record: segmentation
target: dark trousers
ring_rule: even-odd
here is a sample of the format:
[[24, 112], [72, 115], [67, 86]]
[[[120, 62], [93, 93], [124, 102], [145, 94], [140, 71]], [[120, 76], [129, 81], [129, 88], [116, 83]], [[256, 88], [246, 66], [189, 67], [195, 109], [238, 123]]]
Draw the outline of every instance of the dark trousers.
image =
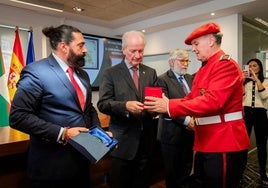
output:
[[166, 187], [169, 188], [184, 188], [188, 187], [189, 176], [192, 168], [193, 150], [191, 145], [188, 146], [186, 142], [181, 145], [177, 145], [161, 144], [162, 155], [165, 168], [165, 175]]
[[150, 181], [149, 168], [150, 164], [147, 156], [140, 156], [132, 160], [125, 160], [117, 158], [112, 158], [112, 162], [111, 171], [110, 176], [111, 174], [111, 183], [113, 188], [149, 188]]
[[237, 152], [219, 153], [210, 153], [196, 152], [195, 156], [194, 173], [194, 178], [193, 183], [190, 187], [195, 188], [237, 188], [242, 177], [246, 166], [247, 160], [247, 150]]
[[257, 152], [259, 167], [261, 177], [264, 179], [266, 178], [266, 173], [267, 153], [267, 143], [268, 127], [268, 123], [266, 111], [264, 108], [257, 108], [245, 107], [245, 116], [244, 118], [248, 133], [249, 137], [250, 137], [252, 129], [253, 126], [254, 128], [255, 136], [256, 140]]
[[71, 179], [61, 180], [31, 180], [31, 188], [90, 188], [90, 184], [89, 177], [87, 180], [86, 178], [82, 179], [75, 179], [69, 178]]

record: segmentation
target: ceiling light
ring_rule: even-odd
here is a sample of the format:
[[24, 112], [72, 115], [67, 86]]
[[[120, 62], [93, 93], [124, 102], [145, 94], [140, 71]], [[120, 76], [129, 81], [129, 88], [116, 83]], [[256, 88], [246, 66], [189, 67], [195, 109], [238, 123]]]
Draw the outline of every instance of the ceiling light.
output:
[[147, 31], [144, 29], [140, 31], [143, 33], [145, 33]]
[[45, 9], [59, 12], [63, 12], [63, 6], [61, 4], [51, 3], [53, 2], [46, 3], [46, 1], [34, 0], [10, 0], [10, 1], [22, 4], [36, 7]]
[[73, 7], [73, 10], [79, 12], [85, 11], [84, 10], [84, 9], [80, 7]]
[[268, 22], [267, 22], [264, 20], [260, 18], [256, 17], [255, 20], [264, 25], [267, 27], [268, 27]]
[[215, 13], [213, 12], [209, 14], [212, 16], [215, 16]]

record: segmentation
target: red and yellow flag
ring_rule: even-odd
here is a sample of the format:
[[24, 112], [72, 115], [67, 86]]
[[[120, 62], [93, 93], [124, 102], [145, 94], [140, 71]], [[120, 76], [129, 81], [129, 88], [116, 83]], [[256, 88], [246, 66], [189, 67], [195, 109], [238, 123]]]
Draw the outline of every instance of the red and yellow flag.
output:
[[17, 88], [16, 85], [20, 77], [20, 73], [23, 68], [24, 64], [25, 65], [23, 56], [21, 44], [18, 29], [18, 27], [16, 27], [15, 34], [15, 39], [13, 49], [12, 58], [11, 56], [10, 70], [8, 80], [8, 87], [10, 99], [12, 101]]

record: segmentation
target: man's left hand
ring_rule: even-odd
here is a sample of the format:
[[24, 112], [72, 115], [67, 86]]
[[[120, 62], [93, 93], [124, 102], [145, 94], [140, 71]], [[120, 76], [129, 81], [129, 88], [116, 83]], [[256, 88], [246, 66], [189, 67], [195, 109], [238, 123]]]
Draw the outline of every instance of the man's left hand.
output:
[[169, 112], [168, 111], [168, 106], [169, 100], [163, 93], [162, 98], [152, 97], [149, 96], [145, 97], [144, 108], [146, 110], [150, 112], [165, 113]]

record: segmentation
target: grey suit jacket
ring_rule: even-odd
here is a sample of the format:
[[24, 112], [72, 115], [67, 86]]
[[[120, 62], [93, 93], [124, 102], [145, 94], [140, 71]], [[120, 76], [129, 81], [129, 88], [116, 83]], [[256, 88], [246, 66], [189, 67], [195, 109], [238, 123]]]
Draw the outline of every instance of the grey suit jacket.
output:
[[69, 145], [63, 146], [56, 142], [61, 128], [66, 126], [70, 127], [81, 126], [87, 127], [100, 124], [96, 111], [91, 102], [91, 91], [89, 78], [86, 72], [81, 69], [76, 69], [76, 73], [81, 81], [87, 89], [87, 94], [85, 108], [83, 111], [79, 104], [78, 98], [74, 89], [66, 74], [61, 68], [51, 54], [49, 57], [28, 65], [22, 70], [20, 79], [17, 86], [18, 86], [12, 105], [10, 115], [10, 126], [23, 132], [30, 134], [30, 141], [28, 163], [28, 172], [30, 177], [38, 179], [58, 179], [72, 177], [88, 169], [88, 163], [86, 159]]
[[113, 67], [106, 69], [100, 82], [98, 107], [101, 112], [111, 116], [109, 128], [115, 138], [119, 141], [118, 146], [110, 155], [129, 160], [134, 158], [137, 152], [139, 144], [142, 144], [147, 149], [148, 155], [152, 148], [153, 141], [156, 139], [155, 130], [156, 123], [152, 115], [145, 111], [138, 115], [134, 115], [128, 112], [126, 108], [126, 101], [137, 101], [144, 102], [144, 86], [155, 86], [157, 83], [157, 76], [155, 70], [147, 66], [141, 64], [139, 67], [140, 85], [140, 91], [138, 92], [135, 87], [134, 83], [125, 62], [121, 62], [121, 63]]
[[[185, 129], [186, 128], [183, 124], [185, 117], [181, 117], [174, 119], [170, 119], [167, 114], [163, 115], [160, 116], [158, 127], [158, 138], [162, 143], [171, 144], [181, 144], [182, 141], [186, 141], [184, 138], [186, 133], [187, 134], [192, 134], [191, 132]], [[169, 70], [163, 74], [159, 76], [159, 84], [163, 89], [163, 91], [167, 97], [171, 99], [174, 98], [182, 98], [186, 95], [183, 89], [172, 70]], [[193, 79], [193, 76], [189, 74], [185, 74], [185, 79], [189, 87], [190, 88], [191, 88]]]

